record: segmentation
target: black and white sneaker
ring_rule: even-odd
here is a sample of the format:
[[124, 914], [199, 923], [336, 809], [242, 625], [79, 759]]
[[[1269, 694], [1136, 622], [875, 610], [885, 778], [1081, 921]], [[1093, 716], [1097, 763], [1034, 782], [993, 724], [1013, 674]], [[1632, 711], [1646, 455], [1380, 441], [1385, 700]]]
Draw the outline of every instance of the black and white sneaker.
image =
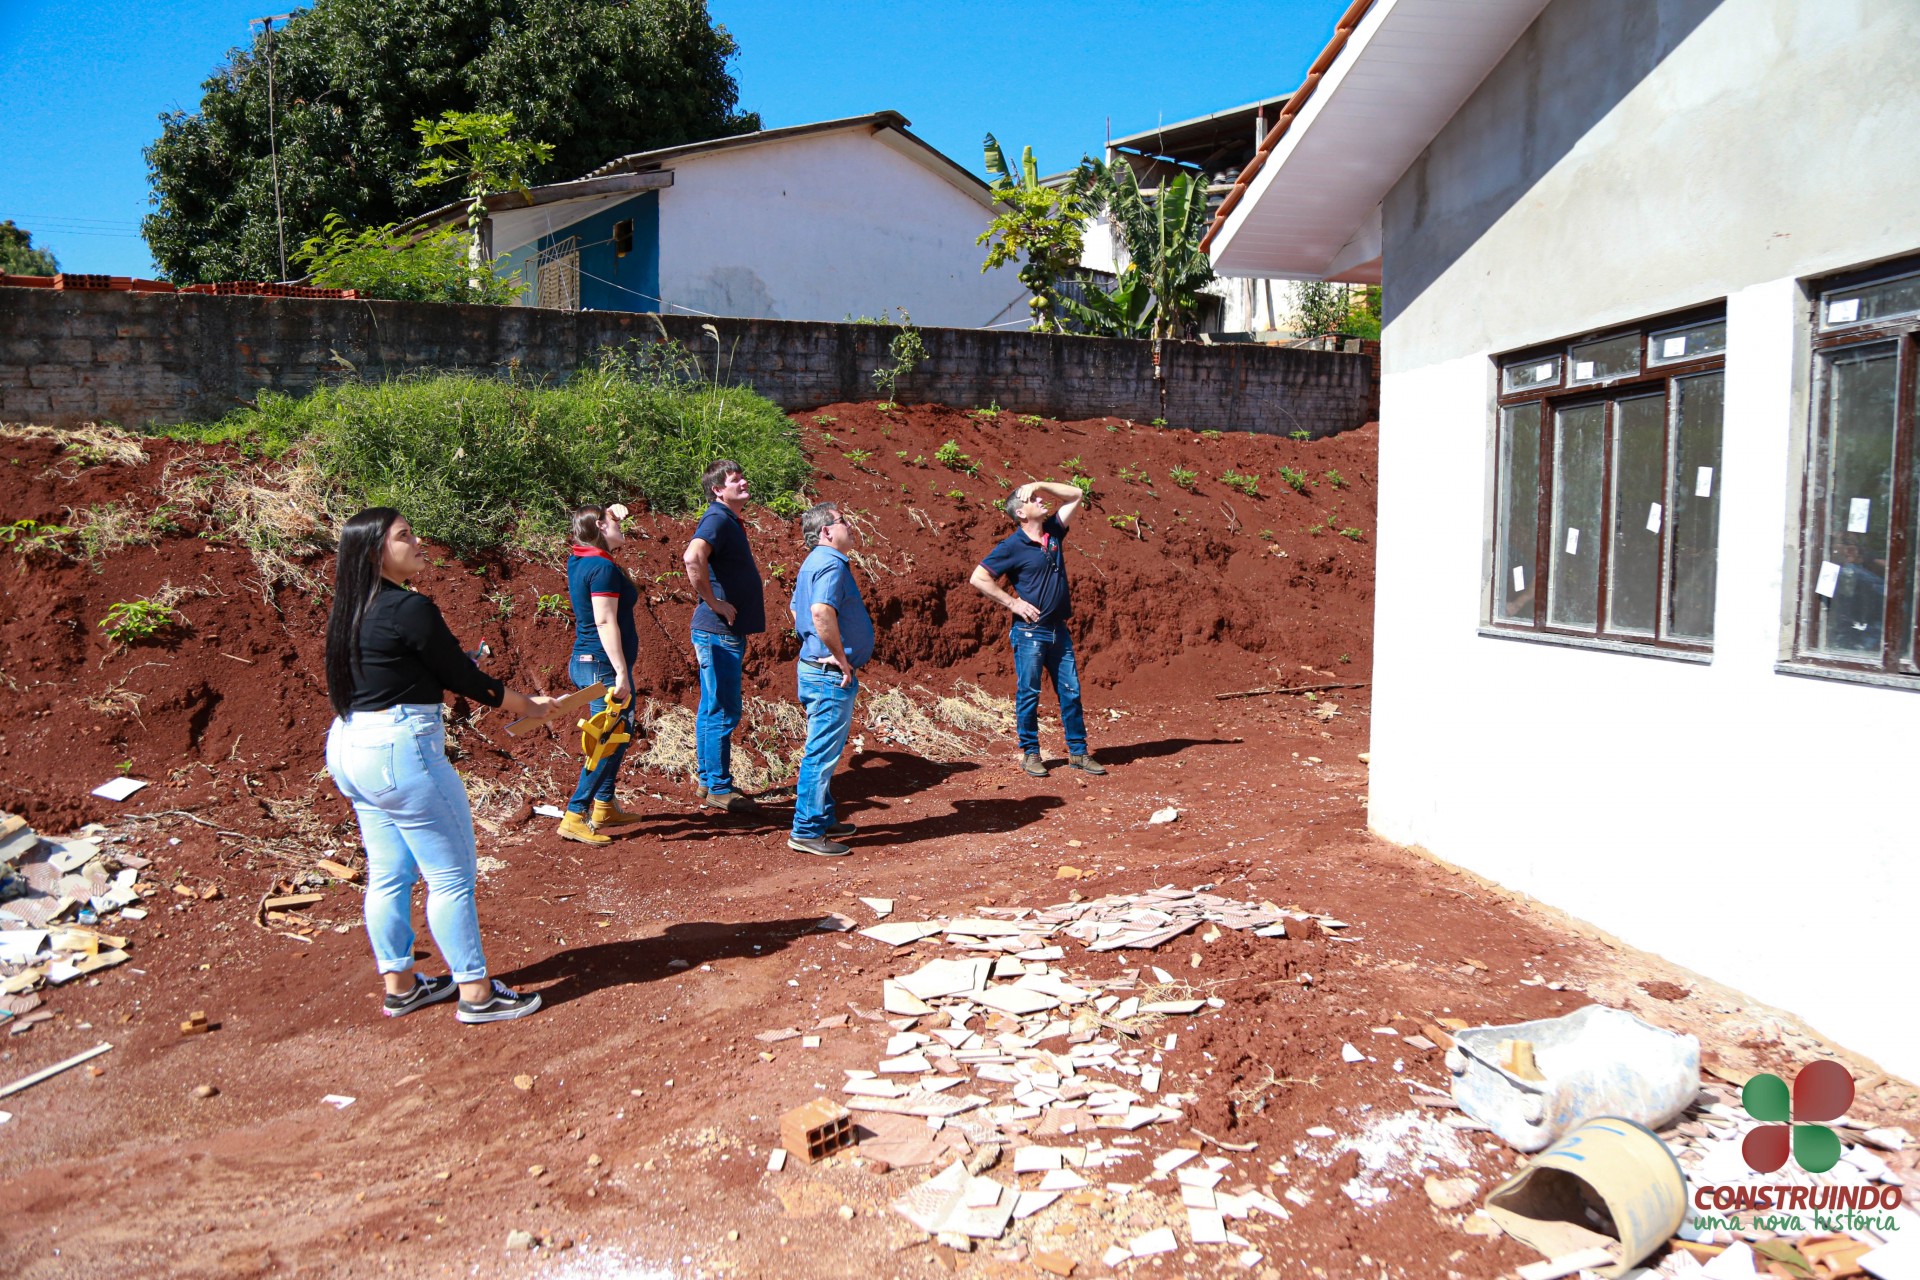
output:
[[387, 994], [384, 999], [383, 1014], [388, 1017], [400, 1017], [432, 1004], [441, 1002], [457, 994], [457, 984], [451, 976], [429, 978], [416, 974], [416, 984], [412, 991], [404, 995]]
[[475, 1024], [516, 1019], [532, 1014], [541, 1007], [541, 997], [538, 993], [519, 994], [495, 978], [489, 999], [479, 1002], [473, 1002], [463, 999], [459, 1001], [456, 1017], [460, 1023]]

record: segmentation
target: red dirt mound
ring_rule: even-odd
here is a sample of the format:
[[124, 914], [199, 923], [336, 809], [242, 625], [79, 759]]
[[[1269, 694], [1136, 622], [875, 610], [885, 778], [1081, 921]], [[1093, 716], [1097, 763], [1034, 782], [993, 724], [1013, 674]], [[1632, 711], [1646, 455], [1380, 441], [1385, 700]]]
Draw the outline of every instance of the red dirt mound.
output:
[[[958, 677], [1010, 691], [1007, 614], [966, 585], [971, 568], [1010, 527], [1000, 505], [1012, 487], [1028, 479], [1090, 476], [1093, 493], [1068, 542], [1083, 678], [1095, 695], [1184, 698], [1254, 684], [1366, 679], [1370, 656], [1374, 429], [1313, 443], [1250, 435], [1205, 437], [1112, 419], [1060, 424], [930, 406], [837, 405], [795, 417], [816, 467], [815, 494], [841, 502], [860, 523], [862, 586], [881, 635], [868, 686], [914, 681], [945, 692]], [[346, 819], [345, 807], [316, 774], [327, 713], [321, 660], [326, 593], [300, 585], [264, 592], [255, 555], [239, 543], [209, 478], [272, 481], [231, 450], [161, 440], [143, 441], [145, 461], [117, 462], [54, 437], [0, 439], [0, 525], [26, 520], [72, 528], [107, 519], [152, 540], [83, 558], [33, 551], [24, 532], [0, 553], [0, 679], [10, 692], [0, 711], [0, 758], [10, 779], [8, 804], [48, 831], [109, 817], [117, 808], [86, 793], [119, 770], [154, 783], [133, 808], [184, 808], [242, 831], [273, 826], [277, 806], [311, 800], [329, 825]], [[565, 692], [571, 614], [542, 612], [538, 600], [566, 590], [555, 567], [506, 556], [461, 563], [440, 553], [421, 588], [437, 601], [463, 643], [494, 648], [488, 667], [519, 689]], [[668, 703], [688, 701], [695, 678], [686, 633], [693, 602], [679, 563], [692, 521], [645, 515], [620, 559], [643, 588], [638, 692]], [[803, 555], [795, 523], [756, 506], [748, 517], [766, 584], [771, 629], [752, 643], [747, 671], [754, 691], [789, 701], [795, 642], [783, 624], [790, 575]], [[115, 603], [151, 598], [172, 588], [181, 625], [128, 645], [110, 640], [100, 624]], [[496, 746], [497, 717], [463, 728], [455, 727], [469, 775], [522, 775], [527, 754]], [[558, 744], [531, 767], [551, 783], [572, 768]], [[315, 583], [331, 577], [324, 554], [302, 562]]]

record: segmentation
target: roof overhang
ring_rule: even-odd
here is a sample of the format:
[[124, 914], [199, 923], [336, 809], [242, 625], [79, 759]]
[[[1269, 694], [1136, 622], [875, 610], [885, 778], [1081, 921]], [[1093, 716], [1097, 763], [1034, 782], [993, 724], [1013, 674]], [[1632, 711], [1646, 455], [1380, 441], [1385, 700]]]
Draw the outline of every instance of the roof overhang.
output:
[[1328, 50], [1334, 55], [1305, 84], [1247, 172], [1210, 233], [1209, 249], [1214, 269], [1220, 276], [1343, 280], [1380, 282], [1381, 201], [1545, 7], [1548, 0], [1372, 0], [1350, 30], [1342, 28]]
[[[674, 184], [672, 170], [654, 170], [649, 172], [616, 174], [493, 194], [485, 199], [495, 247], [501, 252], [544, 234], [544, 226], [569, 224], [609, 203], [625, 199], [638, 192], [668, 188]], [[464, 220], [470, 201], [460, 200], [421, 215], [396, 228], [396, 234], [407, 235]], [[527, 228], [542, 227], [526, 235]]]

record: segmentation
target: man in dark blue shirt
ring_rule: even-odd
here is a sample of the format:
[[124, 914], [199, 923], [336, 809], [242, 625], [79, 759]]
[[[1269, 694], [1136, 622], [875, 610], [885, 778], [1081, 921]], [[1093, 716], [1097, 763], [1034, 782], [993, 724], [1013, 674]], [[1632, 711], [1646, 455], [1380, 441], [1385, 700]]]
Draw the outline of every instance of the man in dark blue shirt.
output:
[[[1021, 526], [1002, 540], [972, 572], [971, 585], [1013, 613], [1011, 637], [1016, 661], [1016, 729], [1022, 754], [1021, 766], [1030, 776], [1046, 777], [1038, 742], [1038, 707], [1042, 674], [1052, 681], [1059, 701], [1062, 727], [1067, 741], [1070, 766], [1099, 776], [1107, 772], [1088, 752], [1075, 659], [1067, 623], [1073, 613], [1062, 544], [1084, 495], [1077, 486], [1041, 481], [1020, 486], [1006, 501], [1007, 514]], [[1049, 511], [1048, 497], [1058, 503], [1058, 511]]]
[[829, 857], [846, 855], [851, 849], [841, 841], [856, 832], [852, 823], [838, 822], [829, 786], [834, 768], [847, 743], [858, 686], [857, 670], [871, 658], [875, 633], [848, 560], [855, 534], [835, 504], [822, 502], [809, 509], [801, 519], [802, 538], [812, 548], [797, 573], [791, 611], [802, 644], [798, 664], [798, 697], [808, 717], [808, 734], [798, 776], [795, 813], [788, 846], [794, 850]]
[[696, 725], [700, 795], [707, 806], [737, 814], [754, 813], [759, 806], [735, 790], [730, 767], [732, 735], [741, 716], [741, 689], [746, 638], [766, 629], [762, 583], [740, 517], [749, 499], [749, 482], [738, 462], [721, 458], [707, 467], [700, 484], [711, 501], [683, 555], [685, 569], [699, 601], [692, 619], [692, 638], [699, 667], [700, 701]]

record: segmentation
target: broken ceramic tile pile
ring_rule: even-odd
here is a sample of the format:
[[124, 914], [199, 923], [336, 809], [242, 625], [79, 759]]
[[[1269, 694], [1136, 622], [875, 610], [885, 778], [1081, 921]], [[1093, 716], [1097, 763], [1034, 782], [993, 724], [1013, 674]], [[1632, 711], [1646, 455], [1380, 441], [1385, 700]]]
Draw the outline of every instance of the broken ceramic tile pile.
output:
[[[1117, 1165], [1149, 1182], [1177, 1176], [1187, 1235], [1193, 1243], [1251, 1247], [1224, 1224], [1260, 1211], [1284, 1219], [1288, 1210], [1251, 1185], [1224, 1190], [1230, 1161], [1186, 1148], [1168, 1152], [1142, 1167], [1142, 1130], [1184, 1123], [1188, 1095], [1162, 1090], [1163, 1058], [1178, 1048], [1178, 1033], [1163, 1030], [1164, 1020], [1224, 1008], [1154, 965], [1125, 969], [1115, 979], [1088, 979], [1060, 967], [1069, 939], [1087, 950], [1152, 949], [1203, 925], [1249, 931], [1261, 937], [1285, 937], [1287, 920], [1308, 918], [1268, 903], [1251, 905], [1209, 893], [1166, 888], [1042, 908], [985, 908], [951, 919], [880, 923], [859, 932], [896, 947], [940, 935], [958, 950], [996, 954], [934, 959], [882, 983], [882, 1008], [893, 1032], [874, 1070], [847, 1070], [845, 1105], [860, 1119], [862, 1156], [897, 1166], [946, 1164], [894, 1205], [899, 1213], [951, 1248], [1004, 1238], [1011, 1226], [1069, 1194], [1085, 1205], [1138, 1193], [1139, 1183], [1108, 1182], [1096, 1190], [1085, 1175]], [[1111, 1260], [1145, 1257], [1177, 1248], [1176, 1221], [1114, 1248]], [[1010, 1147], [1011, 1183], [983, 1174]]]
[[0, 815], [0, 1021], [17, 1035], [53, 1015], [41, 1006], [38, 988], [63, 984], [129, 960], [126, 940], [90, 927], [111, 916], [129, 920], [145, 918], [138, 878], [146, 859], [110, 848], [104, 829], [93, 825], [66, 839], [44, 839], [16, 815]]

